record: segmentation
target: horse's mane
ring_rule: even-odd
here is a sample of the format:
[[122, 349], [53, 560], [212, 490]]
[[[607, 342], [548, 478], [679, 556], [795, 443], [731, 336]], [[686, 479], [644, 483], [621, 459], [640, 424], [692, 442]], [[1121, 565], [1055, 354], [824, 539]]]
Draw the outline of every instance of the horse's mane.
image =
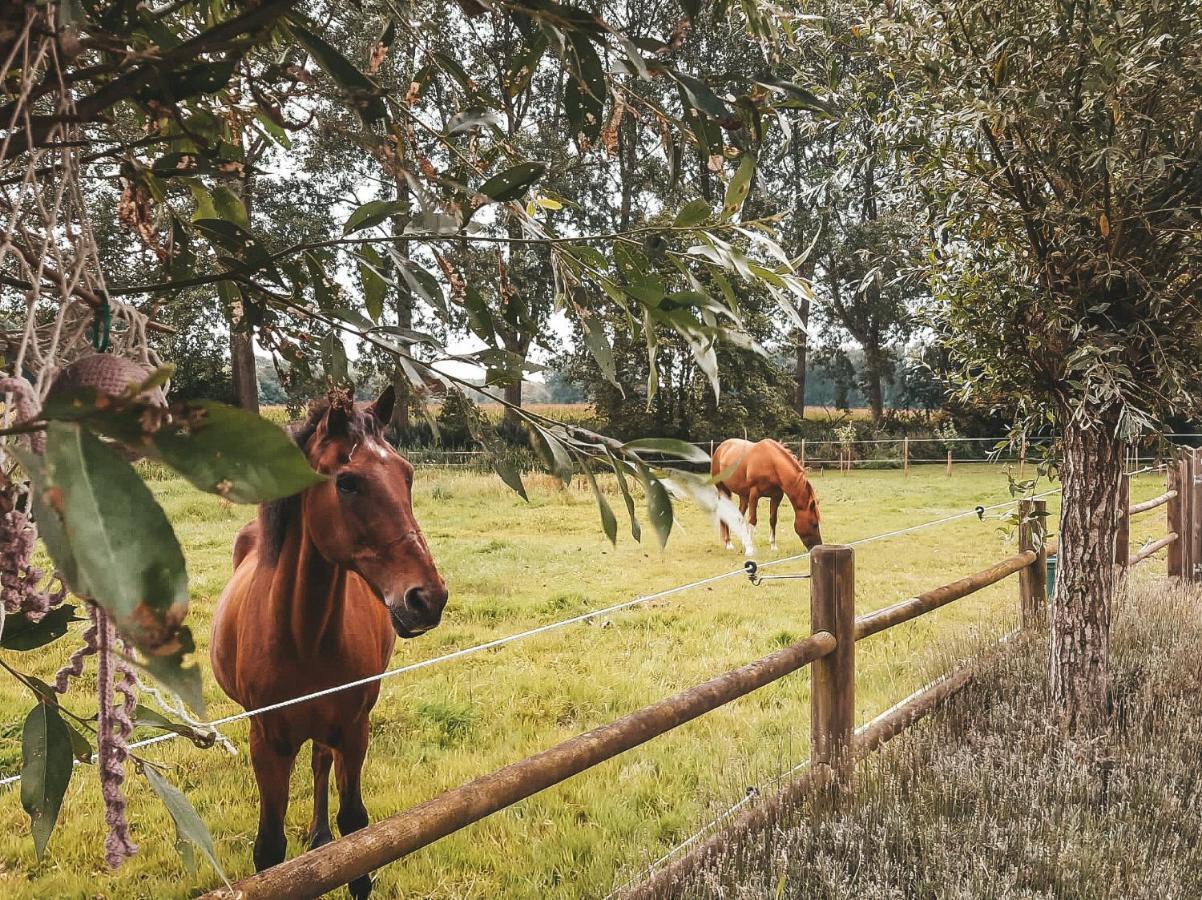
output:
[[[348, 420], [347, 437], [353, 444], [380, 432], [374, 416], [356, 407], [345, 394], [333, 393], [325, 399], [310, 404], [308, 416], [303, 422], [288, 429], [290, 436], [302, 451], [307, 453], [308, 445], [332, 404], [338, 404], [346, 407]], [[299, 493], [291, 496], [267, 502], [260, 505], [258, 514], [260, 538], [259, 557], [261, 562], [273, 564], [277, 561], [290, 527], [300, 516], [301, 505]]]
[[[808, 483], [807, 471], [804, 465], [786, 446], [773, 439], [766, 439], [766, 441], [782, 452], [783, 456], [789, 460], [792, 465], [796, 467], [796, 477], [792, 485], [793, 489], [798, 491], [803, 484], [808, 487], [812, 498], [816, 499], [812, 485]], [[814, 505], [816, 518], [821, 522], [821, 512], [816, 501]], [[790, 495], [791, 503], [794, 498]]]

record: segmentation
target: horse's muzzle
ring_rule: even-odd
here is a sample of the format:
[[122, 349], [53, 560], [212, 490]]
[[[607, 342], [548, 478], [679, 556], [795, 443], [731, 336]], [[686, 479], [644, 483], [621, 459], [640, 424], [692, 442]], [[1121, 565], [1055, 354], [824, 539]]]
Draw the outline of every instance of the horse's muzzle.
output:
[[435, 627], [440, 623], [442, 613], [448, 598], [448, 592], [444, 584], [439, 583], [412, 587], [407, 590], [400, 603], [388, 605], [392, 625], [398, 636], [406, 639], [416, 637]]

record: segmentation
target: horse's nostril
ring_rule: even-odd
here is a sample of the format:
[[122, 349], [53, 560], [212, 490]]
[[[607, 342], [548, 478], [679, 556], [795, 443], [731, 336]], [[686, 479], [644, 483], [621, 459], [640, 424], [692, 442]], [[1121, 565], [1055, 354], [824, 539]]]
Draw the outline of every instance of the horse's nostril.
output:
[[419, 586], [408, 589], [405, 596], [405, 601], [410, 610], [417, 615], [437, 621], [447, 600], [447, 593], [445, 588], [428, 586]]

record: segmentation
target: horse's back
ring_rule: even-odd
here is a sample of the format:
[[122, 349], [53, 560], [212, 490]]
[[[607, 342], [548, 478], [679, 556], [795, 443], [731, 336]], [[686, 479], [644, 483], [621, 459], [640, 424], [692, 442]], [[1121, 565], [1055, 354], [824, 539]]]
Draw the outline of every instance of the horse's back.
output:
[[715, 478], [724, 473], [724, 478], [718, 483], [737, 494], [738, 486], [745, 478], [742, 473], [746, 469], [748, 457], [755, 446], [752, 442], [738, 438], [724, 440], [715, 450], [711, 459], [711, 476]]

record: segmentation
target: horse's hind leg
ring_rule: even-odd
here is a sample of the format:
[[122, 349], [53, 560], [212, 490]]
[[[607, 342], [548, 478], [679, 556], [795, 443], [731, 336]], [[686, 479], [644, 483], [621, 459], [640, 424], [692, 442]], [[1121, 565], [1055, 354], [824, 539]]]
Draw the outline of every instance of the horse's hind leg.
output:
[[[368, 814], [361, 795], [361, 773], [367, 750], [369, 738], [369, 721], [366, 715], [348, 727], [341, 745], [335, 751], [336, 782], [339, 793], [339, 809], [336, 820], [340, 834], [344, 836], [368, 825]], [[372, 876], [366, 875], [351, 882], [348, 887], [353, 900], [363, 900], [369, 896], [372, 890]]]
[[[727, 550], [733, 549], [730, 533], [730, 526], [719, 511], [718, 519], [719, 523], [720, 538]], [[720, 499], [730, 500], [731, 496], [731, 492], [723, 485], [718, 485], [717, 489]]]
[[260, 795], [260, 819], [253, 854], [256, 871], [261, 871], [283, 861], [286, 855], [287, 843], [284, 828], [284, 822], [289, 800], [289, 782], [297, 751], [275, 744], [267, 737], [260, 722], [256, 721], [252, 724], [249, 743], [252, 764]]
[[333, 752], [329, 747], [314, 741], [312, 749], [312, 767], [314, 787], [314, 802], [313, 817], [310, 825], [308, 841], [309, 849], [314, 849], [332, 841], [332, 836], [329, 821], [329, 781], [330, 769], [333, 762]]

